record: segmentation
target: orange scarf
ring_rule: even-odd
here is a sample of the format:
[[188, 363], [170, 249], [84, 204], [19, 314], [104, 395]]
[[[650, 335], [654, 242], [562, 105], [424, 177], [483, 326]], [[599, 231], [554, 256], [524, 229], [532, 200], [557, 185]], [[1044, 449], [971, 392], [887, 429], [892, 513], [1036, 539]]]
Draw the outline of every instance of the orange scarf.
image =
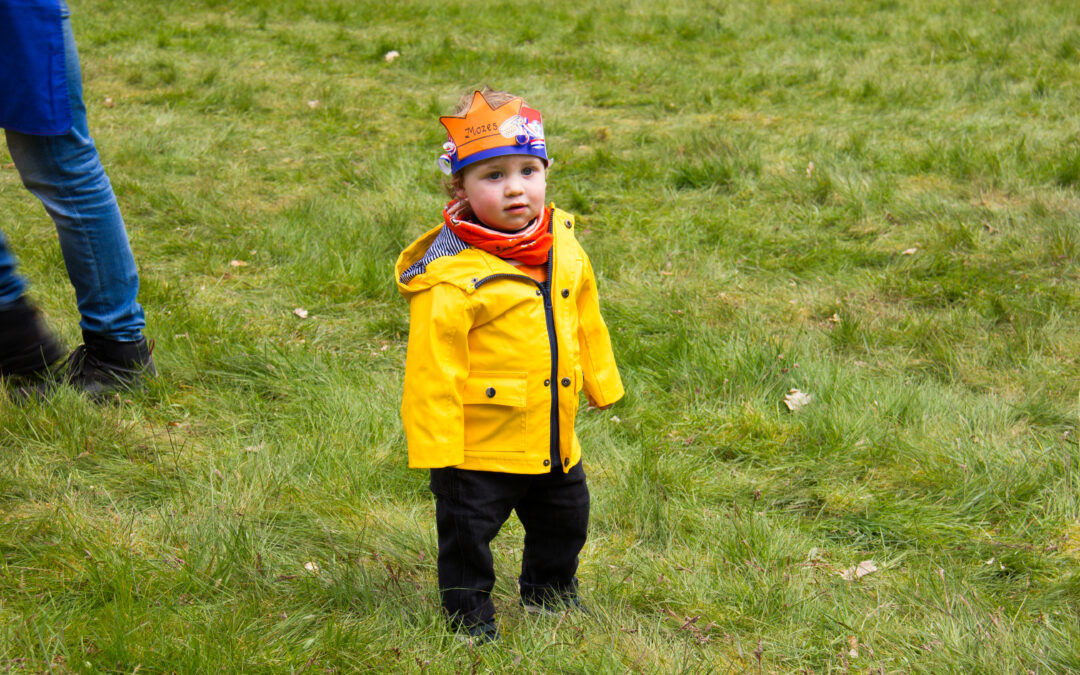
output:
[[[444, 224], [465, 243], [504, 259], [513, 259], [523, 264], [532, 266], [546, 263], [554, 238], [548, 230], [549, 212], [545, 207], [541, 215], [520, 231], [512, 232], [502, 232], [487, 227], [479, 223], [462, 220], [450, 217], [444, 208]], [[447, 208], [456, 203], [452, 201]]]

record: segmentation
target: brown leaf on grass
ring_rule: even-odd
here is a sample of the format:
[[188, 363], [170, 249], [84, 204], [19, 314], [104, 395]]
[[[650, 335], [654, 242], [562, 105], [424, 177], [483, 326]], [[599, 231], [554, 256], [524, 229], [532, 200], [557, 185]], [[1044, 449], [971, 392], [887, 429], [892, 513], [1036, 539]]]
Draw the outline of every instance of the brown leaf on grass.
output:
[[230, 266], [235, 267], [245, 267], [249, 264], [245, 261], [237, 259], [230, 260]]
[[298, 307], [293, 310], [293, 314], [302, 319], [307, 318], [309, 314], [307, 310], [301, 307]]
[[783, 402], [791, 412], [796, 412], [808, 404], [812, 400], [812, 396], [793, 387], [784, 398]]
[[918, 251], [918, 247], [911, 247], [913, 248], [904, 249], [906, 250], [902, 251], [902, 255], [913, 255]]
[[852, 658], [859, 658], [859, 652], [858, 650], [859, 644], [857, 636], [853, 635], [849, 635], [847, 639], [849, 648], [848, 655]]
[[103, 102], [103, 106], [107, 108], [112, 108], [116, 105], [115, 104], [114, 100], [110, 97], [106, 97]]
[[846, 580], [851, 580], [860, 578], [867, 575], [878, 571], [876, 564], [871, 560], [865, 560], [860, 562], [856, 565], [844, 570], [839, 573], [842, 578]]

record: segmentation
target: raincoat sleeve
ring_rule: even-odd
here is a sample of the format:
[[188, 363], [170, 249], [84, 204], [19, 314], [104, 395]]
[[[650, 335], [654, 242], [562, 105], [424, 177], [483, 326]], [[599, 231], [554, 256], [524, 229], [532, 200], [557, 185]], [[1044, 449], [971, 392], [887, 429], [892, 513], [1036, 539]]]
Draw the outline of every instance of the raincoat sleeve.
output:
[[584, 390], [590, 402], [599, 407], [605, 407], [619, 400], [624, 395], [624, 388], [616, 365], [608, 331], [601, 315], [595, 278], [590, 260], [583, 252], [584, 262], [583, 285], [577, 296], [579, 320], [579, 334], [580, 356], [584, 377]]
[[410, 297], [410, 330], [407, 350], [402, 407], [402, 418], [407, 439], [410, 468], [435, 468], [453, 466], [464, 462], [463, 388], [469, 372], [468, 334], [474, 319], [474, 309], [465, 293], [453, 285], [440, 283]]

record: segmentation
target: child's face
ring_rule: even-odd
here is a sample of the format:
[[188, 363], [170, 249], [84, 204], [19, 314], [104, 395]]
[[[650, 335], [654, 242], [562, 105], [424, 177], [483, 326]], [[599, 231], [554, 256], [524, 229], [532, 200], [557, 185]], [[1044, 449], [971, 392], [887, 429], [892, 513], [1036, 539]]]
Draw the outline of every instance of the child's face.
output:
[[541, 159], [528, 155], [506, 155], [483, 160], [468, 166], [463, 170], [461, 185], [456, 191], [459, 199], [467, 202], [476, 217], [484, 224], [494, 229], [506, 232], [518, 230], [524, 227], [541, 213], [544, 206], [546, 190], [546, 167]]

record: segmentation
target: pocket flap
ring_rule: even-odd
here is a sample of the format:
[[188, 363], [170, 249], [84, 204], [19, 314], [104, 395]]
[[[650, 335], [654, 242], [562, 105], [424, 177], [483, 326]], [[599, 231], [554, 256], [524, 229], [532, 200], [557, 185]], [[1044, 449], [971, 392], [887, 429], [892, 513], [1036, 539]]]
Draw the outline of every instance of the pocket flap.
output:
[[493, 372], [473, 371], [466, 381], [463, 393], [463, 404], [485, 404], [524, 407], [526, 403], [527, 373], [507, 372]]

